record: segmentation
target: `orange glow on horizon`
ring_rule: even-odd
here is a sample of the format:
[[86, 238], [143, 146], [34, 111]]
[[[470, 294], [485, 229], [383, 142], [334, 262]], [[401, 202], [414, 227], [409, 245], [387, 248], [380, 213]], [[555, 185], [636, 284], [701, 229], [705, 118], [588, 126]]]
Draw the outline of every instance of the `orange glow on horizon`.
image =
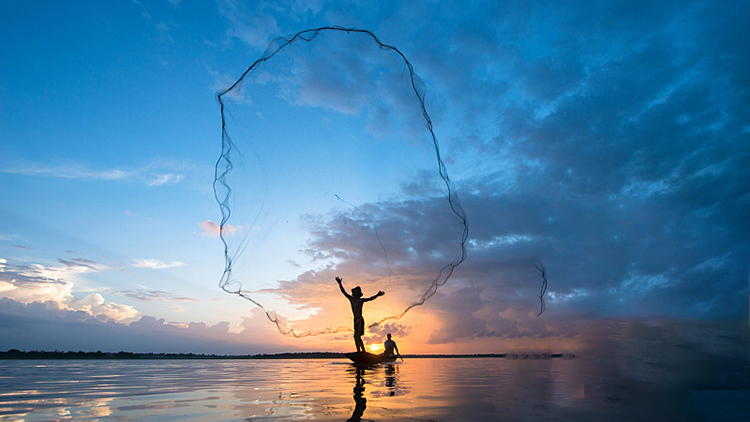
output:
[[372, 344], [368, 346], [368, 347], [372, 353], [377, 354], [381, 353], [384, 349], [384, 347], [380, 344]]

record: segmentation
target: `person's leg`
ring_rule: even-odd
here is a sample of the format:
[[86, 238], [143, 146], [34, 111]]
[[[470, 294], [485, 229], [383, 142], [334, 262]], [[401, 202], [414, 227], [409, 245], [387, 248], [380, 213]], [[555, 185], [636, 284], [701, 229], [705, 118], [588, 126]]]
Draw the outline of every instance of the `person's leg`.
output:
[[361, 337], [362, 336], [356, 335], [355, 338], [355, 343], [357, 350], [357, 352], [364, 352], [365, 350], [363, 341]]
[[358, 352], [364, 352], [365, 350], [363, 341], [361, 337], [364, 333], [364, 320], [361, 316], [355, 319], [354, 330], [355, 344]]

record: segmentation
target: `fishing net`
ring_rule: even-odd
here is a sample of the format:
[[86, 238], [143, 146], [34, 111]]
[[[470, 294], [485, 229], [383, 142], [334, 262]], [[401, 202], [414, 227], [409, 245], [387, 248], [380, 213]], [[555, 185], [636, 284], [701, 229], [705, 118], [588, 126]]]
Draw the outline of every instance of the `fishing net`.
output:
[[444, 164], [426, 105], [424, 85], [401, 50], [383, 43], [370, 31], [333, 27], [302, 31], [289, 38], [278, 38], [234, 83], [217, 95], [221, 107], [222, 149], [216, 164], [214, 191], [221, 210], [219, 233], [225, 249], [225, 267], [219, 287], [260, 307], [282, 334], [300, 337], [351, 330], [351, 313], [333, 278], [341, 276], [347, 291], [358, 285], [367, 297], [383, 289], [386, 295], [365, 305], [365, 318], [370, 326], [400, 319], [432, 297], [465, 259], [468, 223]]

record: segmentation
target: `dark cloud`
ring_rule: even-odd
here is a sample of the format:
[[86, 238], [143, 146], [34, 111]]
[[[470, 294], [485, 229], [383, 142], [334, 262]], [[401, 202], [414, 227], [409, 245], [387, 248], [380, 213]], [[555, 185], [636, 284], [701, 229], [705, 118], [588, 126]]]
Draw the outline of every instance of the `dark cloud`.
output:
[[[733, 218], [716, 220], [680, 210], [684, 200], [678, 197], [613, 198], [580, 193], [563, 196], [531, 197], [520, 195], [463, 195], [462, 200], [470, 219], [469, 259], [457, 270], [446, 292], [427, 303], [431, 310], [438, 310], [449, 324], [429, 340], [437, 345], [458, 338], [571, 336], [576, 332], [561, 326], [545, 327], [546, 319], [568, 315], [565, 325], [578, 316], [651, 316], [664, 315], [707, 318], [747, 313], [747, 264], [745, 242], [732, 228], [745, 224]], [[444, 198], [403, 203], [382, 203], [368, 207], [368, 213], [375, 221], [388, 252], [394, 274], [418, 276], [425, 281], [441, 262], [433, 257], [449, 256], [457, 233], [450, 234], [450, 215], [443, 221], [424, 217], [438, 215], [444, 206]], [[317, 236], [311, 243], [311, 250], [323, 256], [337, 255], [342, 260], [337, 269], [338, 273], [356, 272], [362, 262], [382, 262], [382, 252], [363, 237], [348, 236], [334, 229], [335, 218], [332, 225], [315, 232]], [[318, 279], [302, 279], [282, 284], [281, 291], [292, 301], [306, 302], [312, 296], [304, 286]], [[540, 278], [534, 266], [541, 262], [546, 265], [550, 283], [547, 299], [547, 313], [537, 319]], [[518, 328], [519, 321], [534, 327]], [[468, 283], [472, 288], [451, 289]], [[507, 311], [507, 317], [496, 316]]]
[[[611, 1], [588, 5], [572, 3], [445, 3], [430, 9], [406, 4], [377, 9], [353, 7], [334, 13], [335, 3], [322, 8], [346, 22], [367, 23], [380, 16], [375, 31], [387, 42], [402, 48], [426, 83], [427, 104], [470, 224], [469, 258], [428, 306], [441, 312], [448, 324], [429, 341], [442, 344], [454, 338], [570, 336], [581, 330], [570, 321], [577, 317], [667, 316], [709, 318], [747, 314], [750, 224], [750, 71], [749, 5], [741, 2], [651, 2]], [[397, 279], [413, 288], [415, 279], [428, 280], [443, 258], [455, 255], [455, 222], [428, 178], [417, 177], [404, 183], [402, 200], [385, 201], [362, 207], [380, 233]], [[355, 61], [343, 54], [334, 58], [346, 72], [320, 73], [299, 81], [306, 89], [297, 101], [353, 113], [371, 98], [379, 99], [368, 117], [385, 124], [407, 102], [382, 98], [366, 59]], [[365, 226], [369, 223], [355, 213], [311, 217], [312, 237], [306, 252], [312, 257], [338, 259], [337, 272], [354, 273], [375, 267], [384, 260], [377, 244], [339, 228], [344, 220]], [[326, 304], [313, 289], [334, 275], [330, 268], [282, 283], [279, 292], [294, 303]], [[549, 274], [547, 313], [535, 319], [540, 280], [533, 265], [544, 262]], [[404, 26], [403, 19], [419, 23]], [[359, 88], [353, 98], [349, 87]]]
[[398, 323], [387, 323], [368, 328], [367, 332], [367, 343], [383, 343], [387, 338], [387, 334], [391, 334], [394, 340], [405, 337], [409, 334], [409, 327]]
[[[482, 87], [469, 93], [437, 70], [434, 82], [461, 118], [449, 119], [477, 136], [451, 142], [455, 156], [486, 156], [488, 172], [464, 178], [460, 184], [461, 197], [470, 219], [472, 246], [468, 260], [455, 276], [490, 285], [494, 274], [510, 290], [533, 278], [530, 266], [541, 259], [550, 271], [550, 309], [621, 315], [670, 315], [693, 316], [740, 315], [747, 312], [748, 230], [750, 196], [748, 110], [748, 31], [744, 22], [750, 13], [747, 6], [729, 2], [660, 3], [658, 7], [610, 2], [586, 9], [569, 5], [517, 8], [514, 24], [500, 25], [509, 37], [486, 38], [482, 49], [475, 49], [476, 41], [454, 51], [467, 59], [428, 64], [427, 72], [460, 64], [459, 74], [491, 65], [480, 53], [504, 51], [498, 77], [514, 86], [490, 100], [480, 92], [496, 92], [496, 82], [472, 79]], [[533, 49], [520, 35], [530, 34], [542, 41]], [[479, 131], [468, 126], [477, 122], [494, 122]], [[553, 28], [536, 25], [547, 16]]]

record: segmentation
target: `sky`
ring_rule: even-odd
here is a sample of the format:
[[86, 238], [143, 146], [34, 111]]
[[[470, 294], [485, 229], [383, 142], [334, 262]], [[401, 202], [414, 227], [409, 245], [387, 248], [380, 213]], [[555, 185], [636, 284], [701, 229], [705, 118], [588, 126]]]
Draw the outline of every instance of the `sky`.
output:
[[[224, 246], [218, 236], [222, 215], [213, 190], [215, 166], [223, 149], [218, 93], [232, 85], [278, 39], [312, 28], [336, 26], [369, 30], [383, 43], [397, 48], [414, 68], [450, 182], [468, 221], [467, 257], [424, 304], [370, 329], [364, 341], [377, 346], [389, 331], [406, 353], [499, 353], [512, 349], [575, 350], [592, 323], [614, 319], [706, 320], [748, 318], [750, 264], [750, 39], [748, 3], [731, 1], [471, 2], [214, 1], [142, 0], [55, 2], [8, 1], [0, 8], [0, 349], [218, 353], [233, 354], [352, 349], [351, 331], [303, 337], [283, 336], [259, 306], [219, 288], [225, 267]], [[452, 212], [431, 141], [403, 60], [365, 35], [325, 31], [316, 40], [294, 42], [250, 73], [239, 89], [226, 95], [228, 131], [235, 145], [229, 182], [233, 215], [223, 229], [234, 267], [227, 290], [239, 289], [299, 334], [352, 326], [351, 313], [333, 278], [341, 275], [347, 289], [360, 284], [367, 296], [384, 289], [386, 295], [364, 306], [367, 324], [399, 314], [428, 290], [444, 265], [461, 259], [462, 221]], [[546, 311], [540, 315], [538, 264], [547, 269]]]

